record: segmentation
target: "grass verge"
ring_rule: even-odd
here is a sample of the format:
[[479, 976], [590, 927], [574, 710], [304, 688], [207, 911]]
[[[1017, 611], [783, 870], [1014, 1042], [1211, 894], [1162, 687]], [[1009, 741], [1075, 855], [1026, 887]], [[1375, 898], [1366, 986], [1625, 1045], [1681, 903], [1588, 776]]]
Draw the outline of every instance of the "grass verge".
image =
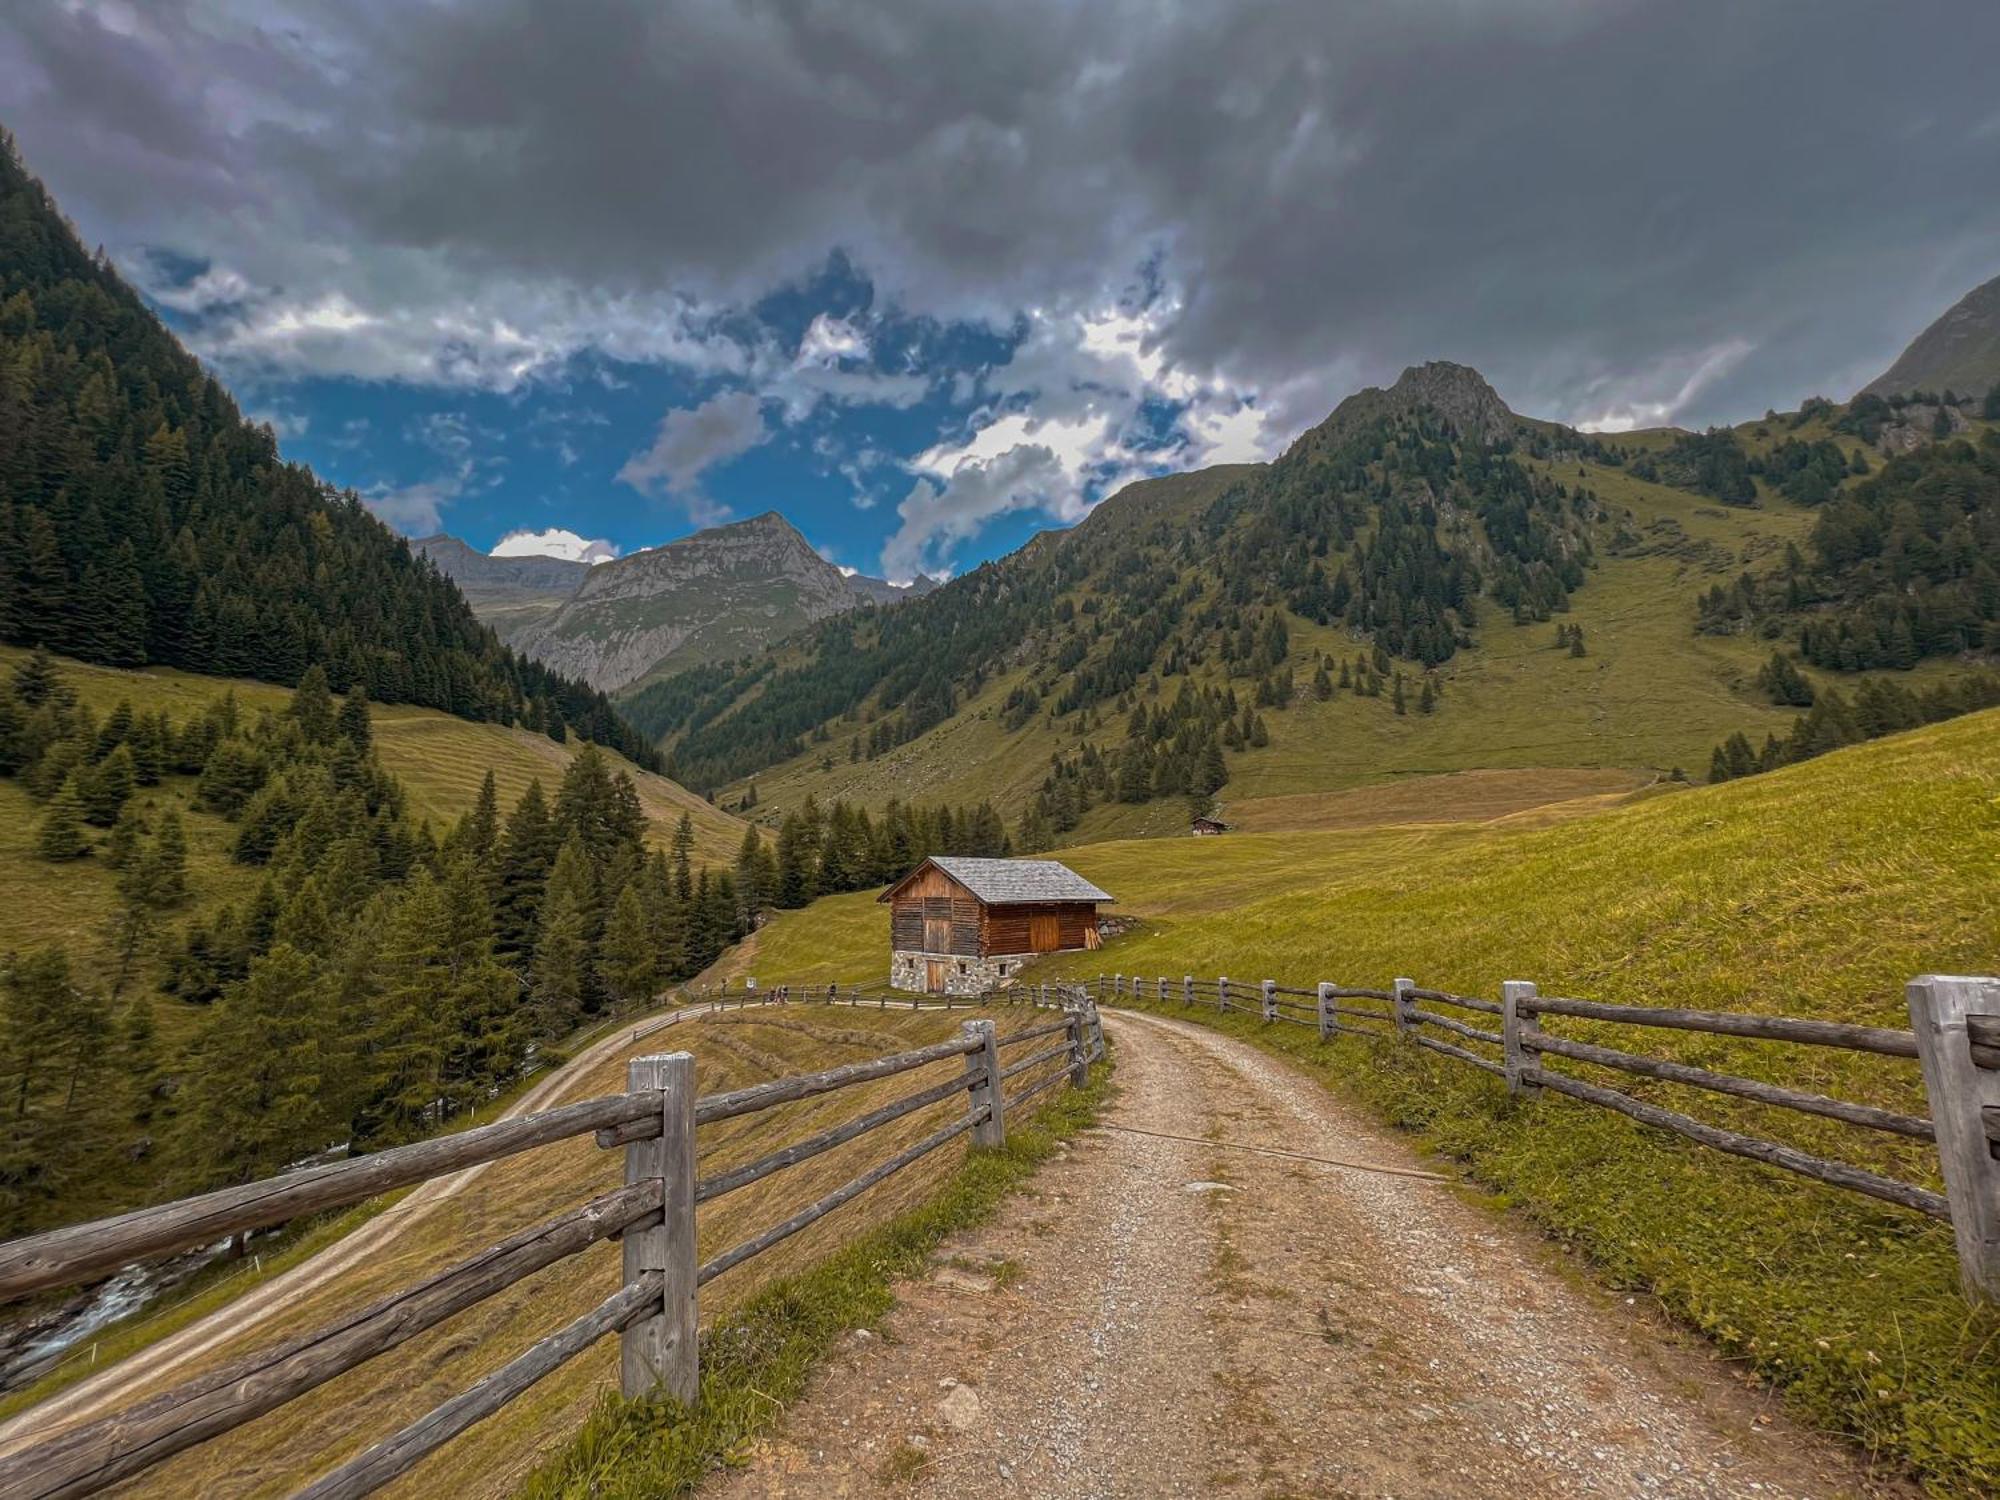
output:
[[1058, 1090], [1047, 1105], [1011, 1130], [1003, 1149], [973, 1152], [930, 1201], [885, 1223], [816, 1266], [764, 1288], [702, 1337], [700, 1401], [693, 1411], [667, 1399], [633, 1402], [606, 1396], [577, 1434], [529, 1477], [520, 1492], [524, 1500], [630, 1500], [690, 1493], [711, 1471], [740, 1461], [752, 1439], [772, 1426], [803, 1392], [814, 1369], [846, 1330], [877, 1325], [893, 1305], [892, 1284], [920, 1272], [946, 1236], [980, 1223], [1065, 1140], [1092, 1123], [1107, 1089], [1108, 1067], [1098, 1067], [1085, 1090]]

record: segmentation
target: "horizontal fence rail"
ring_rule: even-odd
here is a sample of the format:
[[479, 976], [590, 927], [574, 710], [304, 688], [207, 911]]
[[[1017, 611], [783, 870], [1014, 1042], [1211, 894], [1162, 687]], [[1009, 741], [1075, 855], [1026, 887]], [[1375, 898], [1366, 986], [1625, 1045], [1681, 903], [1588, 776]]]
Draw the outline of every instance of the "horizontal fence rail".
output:
[[[323, 1327], [186, 1381], [133, 1407], [44, 1437], [0, 1458], [0, 1500], [46, 1500], [94, 1493], [286, 1404], [547, 1267], [611, 1238], [623, 1246], [624, 1284], [595, 1308], [405, 1428], [316, 1480], [300, 1495], [325, 1500], [370, 1494], [609, 1334], [620, 1335], [622, 1392], [632, 1398], [662, 1393], [691, 1404], [698, 1395], [698, 1287], [792, 1237], [881, 1182], [964, 1135], [983, 1147], [1004, 1145], [1007, 1114], [1053, 1085], [1085, 1085], [1090, 1064], [1105, 1054], [1094, 1001], [1082, 986], [1015, 986], [985, 997], [893, 998], [897, 1008], [1027, 1007], [1061, 1014], [1001, 1037], [991, 1019], [969, 1020], [947, 1041], [839, 1067], [696, 1098], [691, 1053], [632, 1058], [625, 1092], [1, 1245], [0, 1299], [88, 1281], [146, 1255], [167, 1254], [582, 1135], [625, 1152], [626, 1184]], [[800, 1210], [704, 1263], [696, 1264], [695, 1208], [959, 1095], [966, 1106], [950, 1120]], [[955, 1060], [962, 1071], [743, 1164], [698, 1178], [695, 1153], [697, 1129]], [[667, 1023], [728, 1010], [809, 1002], [887, 1007], [893, 1001], [874, 987], [828, 984], [718, 995], [675, 1013]], [[1031, 1047], [1003, 1066], [1002, 1052]], [[1010, 1097], [1004, 1083], [1029, 1080]]]
[[[1615, 1112], [1703, 1145], [1947, 1221], [1952, 1225], [1967, 1297], [2000, 1301], [2000, 979], [1923, 975], [1906, 987], [1911, 1030], [1802, 1018], [1611, 1003], [1542, 995], [1532, 981], [1507, 980], [1498, 999], [1426, 988], [1400, 977], [1385, 989], [1322, 982], [1310, 989], [1263, 981], [1111, 975], [1096, 978], [1099, 1000], [1143, 999], [1256, 1015], [1266, 1022], [1314, 1027], [1322, 1041], [1339, 1035], [1412, 1044], [1502, 1078], [1511, 1094], [1530, 1098], [1544, 1090]], [[1555, 1017], [1863, 1052], [1919, 1062], [1930, 1110], [1928, 1118], [1552, 1034], [1542, 1024]], [[1937, 1145], [1944, 1193], [1718, 1125], [1548, 1066], [1552, 1058], [1680, 1085]]]

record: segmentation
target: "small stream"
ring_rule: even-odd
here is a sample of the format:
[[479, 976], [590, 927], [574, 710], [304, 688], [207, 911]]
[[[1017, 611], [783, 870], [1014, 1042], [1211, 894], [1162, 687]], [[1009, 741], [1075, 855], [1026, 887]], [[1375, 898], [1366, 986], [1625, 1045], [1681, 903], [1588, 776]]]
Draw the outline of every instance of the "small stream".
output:
[[69, 1351], [183, 1283], [228, 1251], [228, 1239], [162, 1260], [127, 1266], [110, 1278], [0, 1330], [0, 1392], [11, 1391], [39, 1379]]

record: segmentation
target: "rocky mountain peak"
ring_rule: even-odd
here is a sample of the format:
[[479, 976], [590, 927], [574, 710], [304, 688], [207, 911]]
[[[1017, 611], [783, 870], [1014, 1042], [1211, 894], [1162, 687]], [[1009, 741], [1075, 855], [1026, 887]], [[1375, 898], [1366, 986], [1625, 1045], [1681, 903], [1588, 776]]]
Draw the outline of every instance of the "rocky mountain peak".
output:
[[1390, 388], [1368, 387], [1344, 399], [1326, 420], [1300, 437], [1285, 458], [1319, 452], [1337, 445], [1376, 422], [1404, 418], [1426, 409], [1436, 413], [1461, 439], [1489, 445], [1509, 437], [1516, 426], [1516, 417], [1491, 386], [1474, 368], [1447, 361], [1434, 361], [1407, 368]]

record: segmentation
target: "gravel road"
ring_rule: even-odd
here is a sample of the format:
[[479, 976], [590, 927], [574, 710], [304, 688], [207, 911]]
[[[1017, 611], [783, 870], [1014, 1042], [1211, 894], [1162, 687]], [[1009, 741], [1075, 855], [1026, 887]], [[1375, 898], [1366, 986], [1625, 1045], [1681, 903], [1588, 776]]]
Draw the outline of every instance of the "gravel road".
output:
[[[1422, 1168], [1407, 1144], [1258, 1049], [1177, 1020], [1110, 1012], [1119, 1088], [1100, 1128], [1046, 1168], [993, 1222], [946, 1247], [930, 1277], [905, 1286], [881, 1334], [853, 1333], [782, 1428], [707, 1492], [722, 1497], [1013, 1494], [1036, 1497], [1279, 1496], [1902, 1496], [1916, 1493], [1893, 1477], [1871, 1476], [1850, 1449], [1793, 1425], [1769, 1396], [1731, 1380], [1726, 1366], [1634, 1304], [1591, 1287], [1550, 1243], [1436, 1182], [1233, 1151], [1218, 1143], [1258, 1144], [1405, 1169]], [[1132, 1129], [1198, 1137], [1218, 1145], [1168, 1141]]]

